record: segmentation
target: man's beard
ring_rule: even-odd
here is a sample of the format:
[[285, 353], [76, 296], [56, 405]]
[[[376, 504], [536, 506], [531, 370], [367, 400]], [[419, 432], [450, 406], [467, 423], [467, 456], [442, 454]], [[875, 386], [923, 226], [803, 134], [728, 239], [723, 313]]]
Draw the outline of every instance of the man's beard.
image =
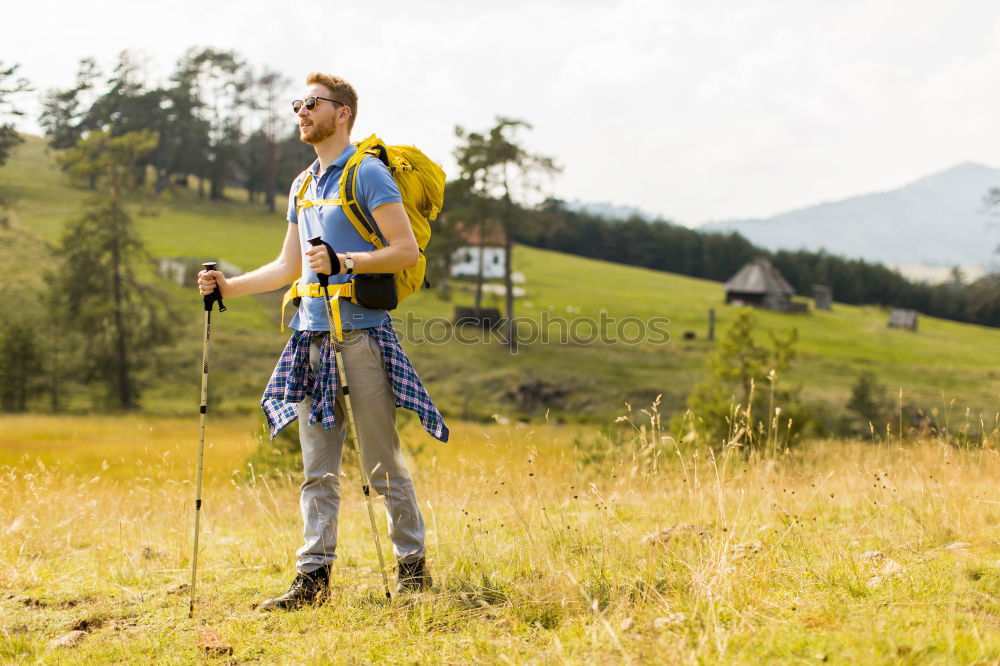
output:
[[322, 124], [311, 124], [312, 130], [310, 135], [305, 135], [304, 128], [300, 127], [300, 140], [311, 145], [315, 145], [336, 134], [337, 127], [333, 118], [327, 122]]

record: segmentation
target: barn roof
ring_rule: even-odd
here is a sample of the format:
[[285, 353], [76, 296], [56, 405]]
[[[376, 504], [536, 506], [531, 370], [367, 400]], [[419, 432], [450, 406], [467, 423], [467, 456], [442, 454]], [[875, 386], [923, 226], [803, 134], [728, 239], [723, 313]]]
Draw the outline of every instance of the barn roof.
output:
[[732, 292], [756, 294], [777, 294], [789, 296], [794, 295], [794, 289], [781, 275], [779, 271], [775, 268], [764, 258], [756, 258], [742, 267], [724, 286], [725, 292]]

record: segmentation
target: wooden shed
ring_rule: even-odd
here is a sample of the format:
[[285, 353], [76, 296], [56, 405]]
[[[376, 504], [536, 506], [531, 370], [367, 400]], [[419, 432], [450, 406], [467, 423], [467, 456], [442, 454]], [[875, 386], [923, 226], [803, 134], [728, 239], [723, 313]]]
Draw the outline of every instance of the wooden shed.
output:
[[832, 288], [825, 285], [813, 284], [813, 290], [814, 306], [816, 310], [826, 310], [828, 311], [832, 309], [833, 297]]
[[749, 305], [784, 312], [809, 311], [805, 303], [797, 303], [792, 300], [794, 289], [766, 259], [759, 257], [746, 264], [724, 285], [726, 303], [736, 305]]
[[918, 326], [918, 315], [917, 311], [911, 309], [893, 308], [890, 311], [888, 326], [894, 328], [899, 328], [914, 331], [916, 331]]

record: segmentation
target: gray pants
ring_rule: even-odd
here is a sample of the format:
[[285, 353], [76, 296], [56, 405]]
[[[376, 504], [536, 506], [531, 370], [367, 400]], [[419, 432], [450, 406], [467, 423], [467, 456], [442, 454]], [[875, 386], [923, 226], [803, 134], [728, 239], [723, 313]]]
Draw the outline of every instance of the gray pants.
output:
[[[349, 383], [351, 400], [362, 451], [362, 463], [368, 471], [372, 488], [383, 497], [388, 518], [389, 534], [397, 558], [412, 561], [425, 555], [425, 527], [415, 494], [411, 477], [405, 466], [395, 425], [395, 401], [377, 342], [365, 330], [345, 332], [342, 353]], [[297, 407], [305, 481], [301, 484], [300, 506], [304, 524], [304, 544], [297, 552], [297, 571], [307, 573], [333, 562], [337, 543], [337, 520], [340, 502], [340, 473], [344, 442], [348, 426], [342, 391], [338, 390], [335, 408], [336, 428], [326, 430], [320, 422], [309, 426], [308, 417], [312, 402], [308, 395]], [[321, 342], [320, 338], [310, 346], [310, 360], [314, 372], [318, 371]], [[361, 495], [361, 478], [348, 480]], [[358, 520], [368, 520], [359, 515]]]

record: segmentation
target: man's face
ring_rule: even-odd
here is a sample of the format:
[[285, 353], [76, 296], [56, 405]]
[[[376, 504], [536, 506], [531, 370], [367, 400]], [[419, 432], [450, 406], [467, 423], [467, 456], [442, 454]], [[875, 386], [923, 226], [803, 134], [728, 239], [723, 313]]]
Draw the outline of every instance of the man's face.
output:
[[[298, 112], [300, 133], [300, 141], [315, 145], [336, 134], [339, 128], [337, 120], [342, 113], [343, 106], [336, 104], [325, 99], [317, 99], [316, 105], [311, 111], [303, 104]], [[307, 87], [301, 99], [305, 99], [312, 96], [329, 98], [333, 96], [326, 87], [320, 84], [313, 84]]]

